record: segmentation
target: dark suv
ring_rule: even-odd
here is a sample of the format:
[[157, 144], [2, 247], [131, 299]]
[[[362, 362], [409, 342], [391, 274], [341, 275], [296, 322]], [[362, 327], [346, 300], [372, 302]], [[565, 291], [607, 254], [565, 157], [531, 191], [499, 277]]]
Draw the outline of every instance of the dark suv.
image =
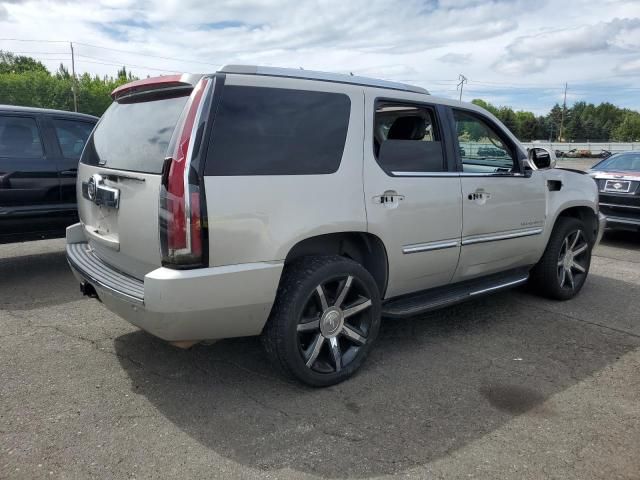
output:
[[64, 236], [65, 227], [77, 221], [76, 186], [77, 165], [85, 143], [98, 119], [93, 116], [69, 112], [26, 107], [0, 105], [0, 243]]

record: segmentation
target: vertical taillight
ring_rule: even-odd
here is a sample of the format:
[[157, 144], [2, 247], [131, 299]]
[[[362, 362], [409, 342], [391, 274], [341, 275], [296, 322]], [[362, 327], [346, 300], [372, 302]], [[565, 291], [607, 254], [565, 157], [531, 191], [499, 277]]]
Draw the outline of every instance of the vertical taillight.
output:
[[207, 241], [203, 221], [201, 194], [201, 179], [197, 168], [194, 168], [193, 157], [199, 147], [196, 142], [202, 142], [203, 125], [206, 120], [204, 111], [212, 80], [204, 78], [195, 87], [175, 132], [169, 148], [170, 154], [165, 163], [160, 200], [160, 235], [163, 265], [179, 268], [202, 267], [205, 261], [203, 248]]

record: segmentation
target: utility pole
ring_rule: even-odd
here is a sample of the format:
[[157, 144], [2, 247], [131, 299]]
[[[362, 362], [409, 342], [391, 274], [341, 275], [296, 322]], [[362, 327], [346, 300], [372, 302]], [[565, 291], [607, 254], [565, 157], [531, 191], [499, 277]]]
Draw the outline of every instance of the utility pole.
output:
[[78, 110], [77, 101], [76, 82], [75, 65], [75, 61], [73, 44], [74, 43], [70, 42], [71, 55], [72, 69], [72, 89], [74, 105], [74, 111], [77, 112]]
[[563, 137], [564, 122], [566, 109], [566, 101], [568, 84], [566, 83], [565, 82], [563, 107], [561, 117], [561, 122], [559, 132], [559, 141], [562, 141]]
[[456, 88], [460, 90], [459, 100], [462, 101], [462, 96], [463, 88], [464, 84], [468, 82], [468, 80], [464, 75], [460, 74], [459, 75], [459, 82]]

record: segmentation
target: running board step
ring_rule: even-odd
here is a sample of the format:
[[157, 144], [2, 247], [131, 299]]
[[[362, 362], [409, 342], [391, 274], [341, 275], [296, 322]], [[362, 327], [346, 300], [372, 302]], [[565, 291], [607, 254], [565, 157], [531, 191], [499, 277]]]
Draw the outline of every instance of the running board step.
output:
[[404, 318], [413, 316], [479, 297], [483, 295], [518, 286], [526, 282], [529, 277], [528, 268], [510, 271], [481, 278], [458, 283], [391, 299], [384, 303], [382, 307], [382, 316], [392, 318]]

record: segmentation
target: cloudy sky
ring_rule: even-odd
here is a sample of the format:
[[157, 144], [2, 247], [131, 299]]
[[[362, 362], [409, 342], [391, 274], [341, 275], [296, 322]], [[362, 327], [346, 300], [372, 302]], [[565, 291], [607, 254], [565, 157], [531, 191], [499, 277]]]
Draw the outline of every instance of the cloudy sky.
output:
[[112, 75], [118, 66], [124, 64], [139, 76], [176, 72], [210, 72], [227, 63], [257, 64], [345, 72], [417, 84], [440, 96], [457, 97], [457, 77], [463, 73], [468, 79], [462, 99], [482, 98], [493, 103], [543, 113], [562, 99], [564, 82], [569, 82], [568, 103], [583, 100], [596, 103], [605, 101], [640, 110], [640, 0], [404, 0], [400, 1], [356, 0], [49, 0], [0, 0], [0, 49], [27, 53], [43, 61], [53, 71], [61, 61], [70, 66], [68, 40], [75, 43], [77, 71]]

